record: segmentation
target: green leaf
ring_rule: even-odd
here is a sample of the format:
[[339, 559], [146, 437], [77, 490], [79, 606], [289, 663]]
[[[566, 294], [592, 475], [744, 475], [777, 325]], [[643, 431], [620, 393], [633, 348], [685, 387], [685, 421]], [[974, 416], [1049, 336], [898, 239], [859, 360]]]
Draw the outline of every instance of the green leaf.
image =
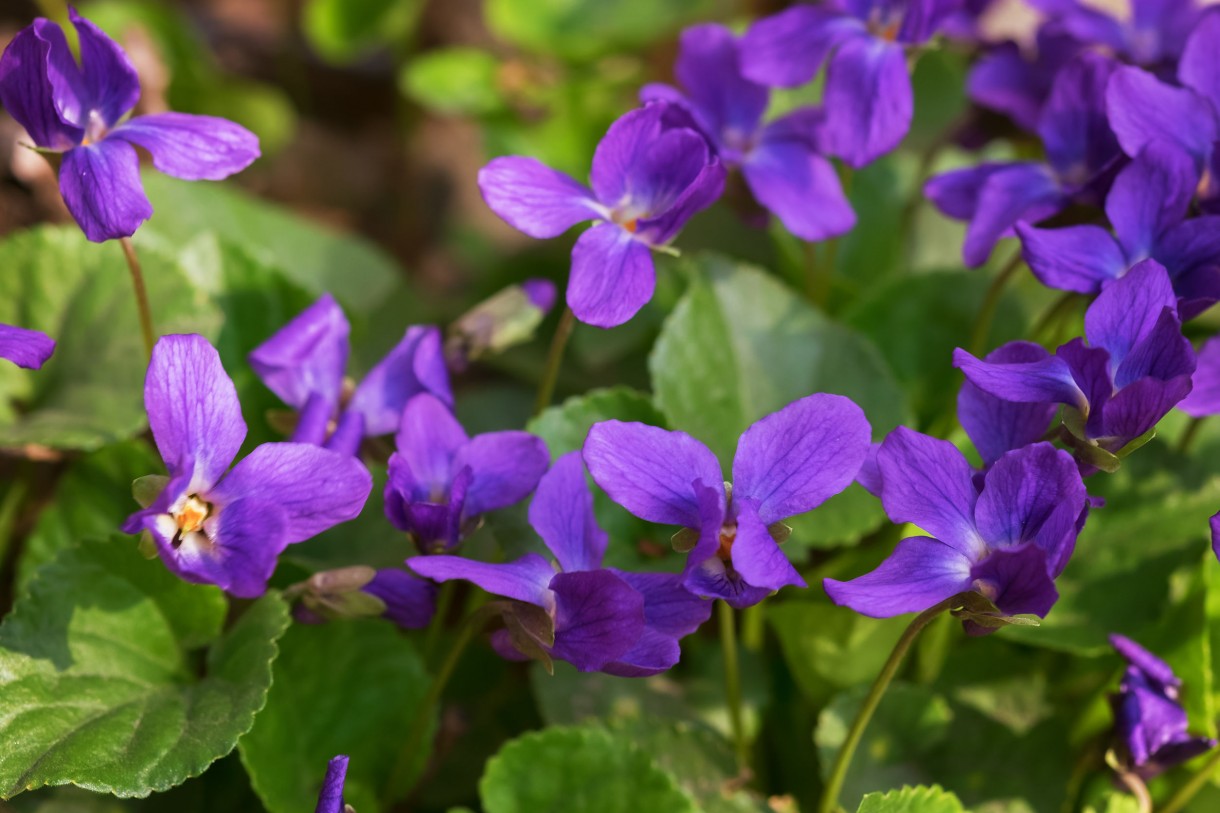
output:
[[500, 64], [494, 55], [476, 48], [458, 47], [430, 51], [416, 58], [405, 66], [399, 76], [399, 86], [402, 93], [427, 108], [444, 114], [463, 115], [484, 115], [502, 110], [506, 103], [498, 85]]
[[403, 45], [413, 29], [423, 6], [422, 0], [309, 0], [303, 14], [304, 31], [310, 43], [322, 56], [330, 61], [340, 63], [351, 61], [377, 48], [396, 44]]
[[[160, 561], [142, 559], [129, 539], [115, 538], [106, 542], [88, 542], [66, 552], [39, 571], [28, 592], [0, 628], [0, 693], [8, 708], [22, 711], [0, 717], [0, 798], [44, 785], [72, 784], [121, 796], [140, 796], [184, 782], [232, 749], [266, 699], [277, 640], [288, 624], [287, 606], [273, 593], [258, 600], [222, 635], [227, 603], [217, 588], [187, 584], [169, 573]], [[210, 646], [201, 662], [195, 650]]]
[[341, 753], [351, 757], [345, 792], [346, 800], [361, 812], [379, 810], [378, 796], [394, 766], [402, 739], [427, 688], [428, 678], [412, 645], [388, 622], [363, 620], [352, 622], [334, 622], [320, 626], [294, 625], [281, 641], [281, 654], [274, 667], [274, 681], [265, 706], [249, 733], [240, 741], [239, 750], [256, 792], [271, 813], [296, 813], [313, 808], [329, 758]]
[[616, 737], [599, 727], [571, 728], [555, 727], [527, 734], [508, 743], [487, 764], [480, 786], [480, 796], [487, 813], [537, 813], [541, 811], [574, 810], [583, 813], [636, 813], [640, 811], [665, 811], [669, 813], [697, 813], [698, 807], [692, 798], [680, 788], [675, 779], [656, 765], [648, 753], [624, 738]]
[[906, 787], [884, 793], [875, 792], [866, 795], [859, 806], [857, 813], [965, 813], [963, 806], [956, 796], [937, 785], [929, 786]]
[[[0, 446], [17, 447], [33, 445], [62, 449], [92, 450], [138, 433], [144, 425], [143, 388], [147, 359], [141, 336], [129, 271], [118, 243], [93, 244], [87, 241], [76, 226], [39, 228], [15, 234], [0, 245], [0, 322], [43, 331], [58, 341], [55, 354], [40, 371], [26, 371], [7, 364], [0, 366]], [[149, 251], [140, 253], [155, 326], [162, 333], [196, 332], [210, 334], [216, 326], [217, 314], [204, 295], [195, 289], [165, 254]]]

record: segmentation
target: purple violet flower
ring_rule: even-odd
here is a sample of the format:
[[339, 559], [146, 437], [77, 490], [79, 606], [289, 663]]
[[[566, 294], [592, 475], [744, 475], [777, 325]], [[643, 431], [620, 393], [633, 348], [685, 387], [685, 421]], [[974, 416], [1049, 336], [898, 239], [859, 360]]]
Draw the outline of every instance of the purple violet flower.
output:
[[1220, 336], [1213, 336], [1204, 343], [1196, 353], [1197, 365], [1192, 377], [1192, 387], [1190, 392], [1176, 407], [1194, 418], [1199, 418], [1220, 414]]
[[349, 759], [347, 755], [338, 755], [329, 761], [314, 813], [355, 813], [350, 806], [345, 804], [344, 795], [344, 788]]
[[363, 592], [376, 597], [387, 606], [382, 616], [405, 629], [421, 629], [427, 627], [432, 620], [436, 609], [436, 586], [406, 570], [395, 568], [379, 569], [372, 580], [362, 588]]
[[593, 425], [584, 444], [583, 457], [596, 483], [615, 501], [633, 514], [651, 522], [684, 526], [697, 541], [689, 549], [683, 584], [696, 595], [722, 599], [737, 608], [751, 606], [786, 585], [806, 586], [803, 580], [781, 550], [775, 536], [787, 533], [782, 520], [811, 510], [849, 485], [860, 469], [868, 450], [870, 427], [861, 409], [848, 399], [837, 395], [815, 394], [796, 401], [753, 424], [741, 435], [733, 462], [731, 484], [724, 482], [719, 461], [708, 448], [688, 434], [635, 423], [608, 421]]
[[[1052, 403], [1019, 403], [1001, 398], [984, 391], [967, 379], [962, 383], [957, 400], [957, 412], [960, 423], [982, 459], [984, 471], [989, 468], [1007, 452], [1025, 447], [1043, 439], [1057, 411], [1057, 405]], [[1045, 357], [1045, 350], [1038, 345], [1017, 341], [1003, 345], [987, 355], [985, 361], [992, 364], [1002, 364], [1036, 362]]]
[[39, 331], [25, 329], [0, 323], [0, 357], [7, 360], [20, 367], [37, 370], [50, 358], [55, 349], [55, 341]]
[[1088, 202], [1099, 197], [1121, 153], [1107, 121], [1104, 106], [1105, 90], [1115, 64], [1097, 54], [1082, 54], [1057, 74], [1051, 93], [1040, 113], [1037, 131], [1045, 147], [1047, 161], [991, 162], [940, 174], [930, 179], [923, 189], [926, 196], [944, 215], [969, 222], [961, 255], [968, 266], [978, 267], [986, 261], [999, 238], [1010, 236], [1017, 222], [1037, 222], [1058, 213], [1072, 201]]
[[1044, 105], [1051, 92], [1058, 73], [1082, 50], [1076, 39], [1047, 24], [1038, 29], [1032, 56], [1014, 42], [1003, 42], [986, 51], [971, 68], [967, 77], [966, 90], [971, 101], [983, 108], [1006, 115], [1020, 128], [1029, 132], [1037, 132]]
[[1120, 682], [1118, 693], [1111, 696], [1116, 729], [1135, 773], [1146, 780], [1177, 764], [1191, 759], [1216, 746], [1216, 741], [1209, 738], [1190, 736], [1187, 732], [1188, 720], [1179, 698], [1181, 681], [1167, 664], [1130, 639], [1113, 633], [1110, 637], [1111, 643], [1128, 664]]
[[835, 169], [817, 147], [822, 114], [815, 108], [802, 108], [765, 125], [762, 119], [770, 98], [770, 90], [745, 78], [739, 69], [739, 40], [724, 25], [702, 24], [684, 30], [674, 74], [686, 93], [665, 84], [650, 84], [641, 89], [641, 101], [668, 101], [688, 111], [727, 167], [738, 167], [756, 200], [779, 218], [789, 232], [811, 242], [844, 234], [855, 225], [856, 217], [844, 194]]
[[[446, 555], [413, 557], [406, 562], [415, 571], [434, 580], [465, 579], [491, 593], [542, 608], [551, 616], [554, 642], [542, 647], [551, 656], [571, 663], [582, 671], [602, 671], [619, 676], [636, 677], [656, 674], [672, 667], [680, 657], [678, 639], [694, 631], [709, 618], [712, 604], [684, 590], [679, 574], [631, 573], [601, 566], [609, 537], [596, 523], [591, 495], [578, 451], [560, 457], [540, 482], [529, 512], [530, 522], [555, 557], [555, 565], [533, 552], [509, 563], [491, 564]], [[500, 630], [496, 636], [497, 649], [513, 654], [510, 635]]]
[[975, 386], [1000, 398], [1019, 403], [1061, 403], [1075, 410], [1079, 425], [1073, 430], [1081, 440], [1113, 454], [1149, 430], [1189, 392], [1196, 364], [1193, 349], [1181, 333], [1176, 297], [1165, 269], [1153, 260], [1144, 260], [1124, 276], [1106, 286], [1085, 314], [1086, 344], [1080, 337], [1058, 348], [1054, 354], [1027, 344], [1028, 352], [1041, 355], [1040, 359], [1022, 362], [982, 362], [960, 348], [954, 352], [954, 363]]
[[573, 249], [567, 302], [578, 320], [600, 327], [613, 327], [628, 321], [653, 295], [656, 275], [650, 250], [667, 246], [691, 216], [715, 202], [723, 190], [725, 169], [701, 133], [676, 123], [690, 118], [666, 103], [654, 103], [626, 114], [611, 126], [594, 153], [590, 188], [530, 157], [513, 156], [497, 158], [479, 171], [478, 184], [488, 206], [511, 226], [534, 238], [552, 238], [583, 221], [594, 220], [595, 225], [579, 237]]
[[1124, 62], [1155, 69], [1176, 64], [1189, 35], [1203, 11], [1203, 6], [1195, 0], [1135, 0], [1129, 4], [1130, 14], [1124, 17], [1114, 16], [1096, 5], [1075, 0], [1031, 0], [1031, 5], [1049, 16], [1044, 25], [1065, 33], [1086, 46], [1103, 46]]
[[263, 594], [280, 552], [289, 544], [300, 542], [359, 514], [373, 485], [367, 469], [355, 458], [297, 442], [261, 444], [229, 471], [247, 432], [233, 383], [223, 369], [218, 354], [205, 338], [195, 335], [170, 335], [159, 338], [151, 357], [145, 385], [145, 404], [153, 437], [170, 474], [163, 488], [150, 505], [130, 516], [122, 529], [129, 534], [147, 530], [168, 569], [188, 582], [214, 584], [240, 598]]
[[823, 100], [826, 117], [822, 143], [826, 151], [858, 169], [895, 148], [908, 132], [913, 112], [913, 93], [908, 72], [906, 48], [926, 42], [961, 4], [955, 0], [845, 0], [812, 6], [800, 4], [755, 22], [743, 37], [740, 50], [742, 75], [762, 85], [788, 87], [801, 85], [812, 79], [823, 63], [828, 63]]
[[[823, 585], [833, 601], [874, 618], [923, 611], [957, 594], [970, 591], [981, 593], [1006, 615], [1032, 613], [1044, 617], [1059, 597], [1053, 581], [1062, 572], [1073, 550], [1087, 496], [1074, 460], [1044, 441], [1003, 454], [983, 477], [981, 488], [976, 485], [975, 473], [962, 453], [951, 444], [900, 426], [885, 439], [877, 455], [882, 503], [892, 522], [913, 523], [932, 535], [906, 538], [876, 570], [847, 582], [827, 578]], [[990, 630], [972, 623], [967, 627], [973, 634]]]
[[524, 431], [500, 431], [469, 437], [443, 402], [430, 393], [420, 393], [407, 402], [396, 439], [397, 451], [390, 457], [384, 510], [392, 525], [411, 535], [421, 553], [435, 554], [454, 549], [484, 513], [518, 503], [534, 490], [549, 464], [549, 454], [542, 440]]
[[58, 178], [65, 204], [89, 240], [96, 242], [129, 236], [154, 213], [140, 182], [137, 146], [150, 152], [156, 169], [185, 180], [220, 180], [245, 168], [260, 155], [257, 137], [238, 125], [220, 118], [169, 112], [122, 120], [139, 99], [140, 89], [136, 71], [120, 47], [96, 26], [69, 8], [69, 15], [80, 40], [80, 65], [76, 62], [60, 26], [40, 17], [16, 35], [0, 58], [0, 104], [24, 127], [37, 147], [63, 154]]
[[349, 324], [342, 310], [330, 294], [325, 294], [250, 353], [249, 364], [268, 388], [300, 413], [292, 441], [317, 445], [352, 455], [357, 453], [362, 439], [396, 432], [406, 401], [419, 392], [430, 392], [447, 404], [453, 403], [449, 379], [442, 352], [439, 330], [432, 326], [410, 326], [398, 344], [369, 371], [353, 392], [346, 389], [344, 376], [349, 356]]

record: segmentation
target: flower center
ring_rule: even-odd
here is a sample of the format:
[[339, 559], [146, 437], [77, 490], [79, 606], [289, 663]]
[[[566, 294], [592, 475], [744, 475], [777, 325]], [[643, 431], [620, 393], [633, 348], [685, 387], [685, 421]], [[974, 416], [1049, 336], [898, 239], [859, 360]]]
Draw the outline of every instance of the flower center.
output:
[[721, 559], [727, 562], [731, 560], [731, 550], [737, 534], [737, 526], [735, 522], [723, 524], [721, 529], [719, 538], [720, 542], [716, 555]]
[[108, 129], [106, 124], [97, 110], [91, 110], [89, 114], [84, 128], [85, 132], [82, 141], [82, 146], [86, 146], [98, 142], [104, 138]]
[[204, 523], [210, 515], [213, 506], [202, 499], [197, 495], [192, 494], [186, 500], [181, 507], [173, 516], [177, 530], [171, 543], [176, 550], [182, 543], [183, 539], [186, 535], [200, 531]]

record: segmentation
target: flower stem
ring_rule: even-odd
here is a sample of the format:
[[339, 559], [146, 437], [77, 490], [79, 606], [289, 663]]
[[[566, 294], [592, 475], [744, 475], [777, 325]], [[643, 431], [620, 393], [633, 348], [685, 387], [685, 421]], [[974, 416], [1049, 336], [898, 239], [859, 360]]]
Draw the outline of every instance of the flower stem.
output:
[[921, 631], [942, 612], [960, 604], [960, 598], [955, 595], [920, 613], [909, 625], [896, 644], [865, 698], [837, 755], [823, 792], [818, 809], [819, 813], [834, 813], [838, 808], [838, 799], [855, 751], [871, 718], [900, 666], [905, 655]]
[[440, 586], [438, 593], [433, 617], [426, 631], [422, 654], [424, 661], [426, 665], [431, 663], [446, 620], [452, 607], [457, 585], [457, 581], [447, 581]]
[[1136, 801], [1138, 813], [1152, 813], [1152, 800], [1146, 785], [1140, 777], [1127, 771], [1117, 771], [1118, 780], [1131, 792]]
[[1178, 441], [1176, 448], [1180, 454], [1187, 454], [1192, 446], [1199, 433], [1204, 418], [1198, 417], [1192, 417], [1186, 428], [1183, 431]]
[[1169, 799], [1160, 809], [1157, 813], [1177, 813], [1184, 808], [1203, 787], [1212, 779], [1220, 765], [1220, 748], [1216, 748], [1210, 754], [1209, 758], [1200, 770]]
[[1059, 323], [1070, 315], [1080, 300], [1082, 295], [1071, 292], [1065, 292], [1039, 319], [1030, 332], [1030, 339], [1035, 342], [1053, 338], [1053, 334], [1058, 332]]
[[153, 326], [152, 316], [141, 266], [130, 238], [124, 237], [119, 239], [131, 274], [145, 347], [150, 359], [155, 344], [156, 336]]
[[731, 606], [723, 601], [718, 601], [718, 621], [720, 632], [725, 676], [725, 690], [730, 722], [734, 741], [739, 776], [748, 776], [750, 772], [749, 746], [746, 740], [742, 710], [742, 694], [735, 624], [736, 620]]
[[977, 315], [970, 339], [970, 351], [972, 355], [981, 356], [985, 350], [988, 337], [1001, 296], [1006, 286], [1023, 264], [1022, 252], [1018, 249], [1004, 266], [993, 280], [986, 293]]
[[570, 307], [566, 307], [557, 326], [549, 349], [543, 376], [539, 386], [535, 407], [535, 414], [539, 414], [549, 406], [553, 397], [565, 349], [575, 324], [575, 317]]

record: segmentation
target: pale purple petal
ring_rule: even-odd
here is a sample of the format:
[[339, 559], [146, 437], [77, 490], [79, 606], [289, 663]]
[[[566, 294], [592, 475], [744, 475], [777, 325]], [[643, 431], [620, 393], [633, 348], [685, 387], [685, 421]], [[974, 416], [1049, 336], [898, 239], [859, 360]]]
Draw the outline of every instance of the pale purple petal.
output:
[[664, 117], [670, 105], [663, 103], [653, 103], [625, 114], [612, 124], [597, 146], [592, 162], [591, 183], [597, 201], [607, 206], [613, 206], [635, 195], [630, 182], [653, 144], [665, 130]]
[[[625, 184], [627, 191], [625, 201], [631, 210], [639, 213], [641, 233], [646, 221], [656, 219], [675, 207], [713, 158], [705, 137], [691, 128], [666, 129], [639, 152], [635, 163], [626, 168]], [[689, 217], [692, 211], [683, 218], [683, 222]]]
[[345, 754], [333, 758], [329, 761], [321, 790], [319, 795], [315, 813], [344, 813], [345, 805], [343, 792], [349, 759]]
[[560, 457], [538, 483], [537, 491], [529, 509], [529, 521], [558, 560], [561, 570], [567, 572], [594, 570], [601, 568], [609, 536], [598, 526], [593, 511], [593, 498], [586, 482], [584, 466], [579, 451], [572, 451]]
[[1184, 220], [1198, 182], [1193, 161], [1186, 153], [1170, 145], [1154, 142], [1143, 148], [1133, 161], [1117, 175], [1106, 200], [1106, 213], [1128, 258], [1133, 262], [1152, 255], [1161, 235]]
[[685, 90], [692, 104], [717, 140], [733, 136], [748, 136], [758, 128], [769, 100], [769, 90], [743, 77], [738, 66], [739, 49], [735, 35], [726, 26], [710, 23], [687, 27], [681, 34], [679, 55], [675, 65], [675, 75]]
[[154, 441], [172, 477], [187, 476], [191, 490], [205, 490], [216, 484], [237, 454], [246, 435], [246, 429], [234, 385], [223, 368], [218, 353], [204, 337], [193, 335], [163, 335], [154, 347], [145, 382], [144, 400]]
[[890, 556], [873, 571], [848, 581], [824, 578], [824, 589], [835, 604], [848, 607], [863, 615], [876, 618], [886, 618], [910, 612], [921, 612], [952, 596], [971, 589], [970, 561], [965, 555], [936, 539], [928, 537], [911, 537], [901, 541]]
[[644, 597], [645, 622], [649, 628], [670, 637], [679, 638], [692, 633], [710, 618], [713, 602], [694, 595], [682, 585], [682, 576], [678, 574], [647, 572], [640, 573], [610, 569]]
[[325, 445], [327, 441], [327, 437], [334, 411], [330, 398], [320, 393], [312, 393], [297, 415], [297, 422], [290, 438], [291, 442], [304, 443], [320, 446]]
[[697, 528], [702, 526], [699, 499], [693, 484], [696, 480], [719, 487], [724, 481], [717, 459], [707, 447], [687, 434], [645, 425], [612, 420], [596, 424], [590, 429], [583, 448], [583, 459], [595, 482], [617, 503], [640, 518], [653, 522]]
[[[1112, 366], [1121, 368], [1129, 352], [1151, 334], [1167, 308], [1176, 313], [1176, 296], [1165, 269], [1153, 260], [1146, 260], [1134, 266], [1126, 275], [1105, 287], [1087, 310], [1084, 322], [1086, 336], [1091, 346], [1109, 351]], [[1120, 387], [1127, 383], [1115, 381]]]
[[55, 341], [39, 331], [25, 329], [0, 323], [0, 357], [7, 360], [20, 367], [38, 370], [53, 354], [55, 347]]
[[511, 226], [532, 237], [547, 238], [558, 236], [575, 224], [600, 217], [600, 210], [589, 189], [565, 174], [552, 169], [533, 158], [510, 156], [495, 159], [478, 172], [478, 186], [488, 206]]
[[472, 476], [465, 498], [464, 516], [474, 516], [517, 503], [533, 492], [550, 463], [550, 456], [545, 444], [540, 438], [523, 431], [500, 431], [476, 436], [458, 450], [453, 463], [454, 471], [470, 468]]
[[338, 407], [349, 353], [349, 324], [342, 310], [330, 294], [326, 293], [251, 352], [248, 357], [251, 367], [267, 387], [285, 403], [299, 410], [304, 408], [312, 395], [318, 395], [326, 406], [325, 420], [329, 420]]
[[555, 640], [551, 652], [553, 656], [571, 663], [581, 671], [595, 671], [624, 655], [636, 645], [645, 628], [644, 597], [607, 569], [587, 572], [559, 573], [549, 583], [555, 597]]
[[511, 562], [497, 564], [480, 562], [462, 557], [446, 555], [417, 556], [406, 560], [406, 565], [415, 573], [438, 582], [456, 579], [466, 580], [492, 594], [529, 603], [549, 610], [554, 605], [549, 585], [556, 573], [551, 564], [538, 554], [529, 553]]
[[606, 223], [594, 227], [581, 235], [572, 251], [572, 270], [567, 292], [567, 303], [580, 321], [600, 327], [614, 327], [631, 319], [652, 297], [655, 286], [655, 270], [649, 248], [635, 238], [625, 229], [615, 224]]
[[453, 462], [458, 450], [468, 442], [468, 437], [446, 405], [430, 393], [422, 393], [411, 398], [403, 412], [400, 427], [396, 437], [397, 456], [419, 490], [411, 492], [420, 500], [430, 495], [435, 500], [441, 499], [448, 491], [451, 478], [456, 472]]
[[65, 150], [80, 143], [84, 130], [79, 124], [80, 100], [80, 75], [60, 26], [40, 17], [16, 35], [11, 41], [0, 58], [0, 105], [25, 128], [35, 145], [58, 150]]
[[[1026, 446], [1041, 439], [1046, 432], [1058, 408], [1052, 403], [1019, 403], [1005, 400], [985, 392], [966, 379], [959, 391], [957, 402], [957, 413], [962, 426], [978, 451], [985, 465], [993, 463], [1006, 452]], [[993, 351], [986, 358], [987, 362], [996, 364], [1040, 361], [1050, 356], [1048, 351], [1036, 344], [1025, 342], [1011, 342]]]
[[981, 361], [959, 347], [953, 354], [954, 366], [962, 370], [967, 379], [984, 391], [1004, 399], [1024, 403], [1064, 403], [1086, 411], [1088, 407], [1088, 400], [1073, 376], [1072, 368], [1059, 356], [1050, 356], [1040, 361], [1013, 363], [994, 363]]
[[59, 173], [60, 188], [66, 206], [89, 240], [97, 242], [131, 236], [154, 212], [144, 192], [140, 178], [138, 154], [130, 144], [117, 139], [104, 139], [98, 143], [74, 148], [64, 153]]
[[[93, 23], [81, 17], [73, 8], [69, 7], [69, 16], [77, 31], [80, 47], [81, 101], [85, 108], [82, 112], [86, 115], [97, 114], [106, 126], [113, 126], [120, 118], [134, 107], [140, 96], [139, 78], [135, 69], [122, 49]], [[82, 127], [87, 121], [81, 120]]]
[[764, 130], [760, 143], [746, 155], [742, 165], [742, 172], [752, 193], [759, 203], [778, 217], [788, 231], [804, 240], [819, 241], [844, 234], [855, 226], [856, 216], [842, 189], [837, 173], [829, 161], [817, 153], [807, 139], [786, 138], [781, 122], [775, 122]]
[[847, 397], [819, 393], [804, 397], [754, 423], [740, 438], [733, 464], [734, 495], [755, 500], [763, 525], [770, 524], [813, 509], [851, 484], [867, 455], [871, 430], [862, 410]]
[[806, 583], [793, 566], [769, 532], [765, 521], [760, 518], [758, 507], [753, 499], [745, 498], [739, 499], [735, 494], [733, 502], [736, 512], [736, 534], [730, 552], [732, 566], [745, 582], [752, 586], [774, 591], [788, 585], [805, 587]]
[[832, 9], [799, 4], [781, 12], [758, 20], [748, 29], [740, 44], [740, 60], [743, 74], [753, 81], [769, 86], [795, 87], [811, 80], [833, 49], [848, 38], [862, 34], [863, 29], [860, 22]]
[[859, 168], [895, 148], [908, 132], [913, 112], [913, 94], [904, 51], [901, 46], [869, 37], [858, 37], [849, 40], [838, 49], [829, 62], [823, 99], [827, 116], [824, 134], [826, 151], [839, 157], [852, 167]]
[[[616, 660], [603, 665], [600, 671], [619, 677], [646, 677], [664, 672], [676, 664], [680, 657], [680, 646], [675, 638], [661, 633], [646, 626], [633, 648]], [[711, 602], [703, 602], [710, 606]]]
[[971, 578], [982, 582], [985, 587], [985, 593], [1000, 611], [1006, 615], [1033, 614], [1044, 617], [1057, 600], [1058, 594], [1052, 577], [1048, 571], [1047, 553], [1036, 545], [1029, 544], [1019, 547], [996, 550], [972, 568]]
[[1179, 409], [1194, 417], [1204, 417], [1220, 413], [1220, 336], [1214, 336], [1206, 341], [1198, 351], [1196, 370], [1192, 377], [1192, 388], [1188, 396], [1177, 405]]
[[453, 400], [448, 371], [445, 365], [440, 332], [436, 326], [409, 326], [398, 344], [366, 374], [358, 386], [346, 410], [364, 415], [364, 433], [370, 437], [393, 433], [398, 430], [405, 404], [415, 395], [422, 392], [431, 393], [447, 406], [452, 406]]
[[665, 245], [670, 242], [692, 216], [715, 203], [723, 193], [726, 176], [725, 165], [707, 153], [707, 162], [675, 201], [660, 215], [638, 220], [636, 238], [651, 246]]
[[244, 127], [222, 118], [173, 112], [168, 112], [133, 118], [111, 131], [106, 138], [118, 138], [145, 149], [151, 154], [154, 166], [163, 173], [185, 180], [222, 180], [246, 168], [261, 155], [258, 137]]
[[383, 616], [404, 629], [422, 629], [429, 625], [435, 613], [437, 589], [435, 585], [405, 570], [391, 568], [378, 570], [374, 578], [363, 587], [362, 591], [378, 598], [387, 606]]
[[267, 443], [256, 448], [233, 469], [208, 495], [223, 503], [245, 498], [278, 506], [286, 516], [285, 542], [289, 544], [302, 541], [359, 515], [372, 488], [371, 476], [362, 463], [353, 457], [310, 445], [295, 443]]
[[1115, 238], [1106, 230], [1098, 226], [1081, 225], [1055, 229], [1041, 229], [1019, 222], [1014, 229], [1022, 242], [1022, 253], [1033, 274], [1046, 286], [1062, 290], [1090, 294], [1098, 293], [1105, 282], [1118, 278], [1127, 270], [1128, 266], [1124, 253]]
[[1220, 111], [1220, 13], [1211, 10], [1195, 22], [1178, 64], [1178, 79], [1184, 85], [1194, 90], [1208, 100], [1216, 111]]
[[1111, 126], [1123, 149], [1128, 155], [1135, 156], [1149, 143], [1160, 141], [1178, 146], [1200, 163], [1206, 159], [1217, 137], [1216, 113], [1203, 98], [1191, 90], [1165, 84], [1149, 73], [1134, 67], [1120, 67], [1111, 78], [1106, 93], [1106, 102]]

